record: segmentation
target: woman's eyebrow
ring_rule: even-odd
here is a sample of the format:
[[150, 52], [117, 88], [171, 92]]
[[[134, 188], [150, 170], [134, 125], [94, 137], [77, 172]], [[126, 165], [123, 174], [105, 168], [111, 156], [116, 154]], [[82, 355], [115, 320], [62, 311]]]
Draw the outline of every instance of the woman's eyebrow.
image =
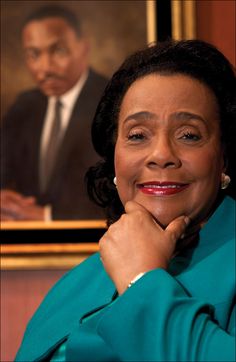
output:
[[139, 121], [146, 120], [150, 120], [158, 117], [153, 113], [146, 111], [141, 111], [130, 115], [124, 119], [124, 123], [128, 122], [126, 121], [135, 120]]
[[[169, 120], [172, 121], [184, 121], [195, 120], [199, 120], [204, 123], [206, 123], [206, 121], [204, 118], [197, 114], [191, 112], [181, 111], [179, 112], [175, 112], [170, 115]], [[131, 120], [142, 121], [155, 119], [159, 119], [158, 115], [155, 114], [151, 112], [145, 111], [139, 111], [141, 112], [137, 112], [130, 115], [125, 118], [124, 123]]]
[[201, 116], [197, 114], [191, 112], [181, 111], [180, 112], [176, 112], [171, 114], [169, 118], [170, 121], [174, 120], [181, 121], [198, 120], [199, 120], [205, 124], [206, 122], [206, 120]]

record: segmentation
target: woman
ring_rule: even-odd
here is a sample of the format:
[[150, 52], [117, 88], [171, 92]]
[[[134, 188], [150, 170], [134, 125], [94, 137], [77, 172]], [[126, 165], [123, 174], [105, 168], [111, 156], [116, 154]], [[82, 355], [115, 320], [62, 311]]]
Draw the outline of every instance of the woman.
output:
[[100, 241], [100, 253], [94, 255], [69, 273], [52, 289], [31, 321], [16, 359], [20, 361], [234, 361], [235, 354], [235, 202], [229, 195], [234, 195], [235, 185], [233, 150], [235, 138], [235, 75], [229, 63], [221, 53], [209, 44], [195, 40], [163, 43], [138, 52], [126, 60], [111, 80], [99, 104], [92, 129], [94, 147], [103, 158], [102, 162], [89, 170], [87, 176], [89, 193], [96, 202], [106, 209], [109, 227]]

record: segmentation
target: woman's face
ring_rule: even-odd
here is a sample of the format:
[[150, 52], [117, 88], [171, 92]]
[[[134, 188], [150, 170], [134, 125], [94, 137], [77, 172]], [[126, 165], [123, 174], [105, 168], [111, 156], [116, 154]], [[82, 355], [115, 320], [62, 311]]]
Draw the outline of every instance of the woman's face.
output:
[[217, 101], [212, 91], [206, 86], [193, 78], [183, 75], [165, 75], [151, 74], [139, 79], [132, 84], [125, 95], [121, 105], [118, 124], [118, 135], [115, 150], [115, 168], [118, 192], [123, 205], [129, 200], [133, 200], [142, 205], [150, 212], [159, 223], [165, 226], [175, 218], [181, 215], [187, 215], [196, 222], [202, 222], [209, 213], [219, 191], [221, 176], [224, 166]]

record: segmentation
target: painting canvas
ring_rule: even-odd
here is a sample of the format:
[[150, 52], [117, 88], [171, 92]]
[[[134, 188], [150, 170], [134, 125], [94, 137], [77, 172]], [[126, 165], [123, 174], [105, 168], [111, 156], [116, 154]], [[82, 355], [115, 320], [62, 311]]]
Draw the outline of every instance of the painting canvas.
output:
[[110, 1], [104, 0], [100, 0], [54, 1], [41, 1], [3, 0], [1, 3], [1, 107], [1, 113], [4, 114], [19, 92], [33, 86], [34, 84], [25, 66], [21, 44], [21, 36], [20, 31], [23, 21], [32, 10], [47, 4], [58, 4], [72, 9], [80, 19], [83, 31], [90, 44], [90, 65], [97, 71], [105, 76], [110, 77], [127, 55], [147, 44], [147, 31], [146, 6], [147, 4], [145, 0], [127, 0], [123, 1], [115, 0]]
[[[28, 1], [1, 1], [1, 91], [1, 112], [3, 116], [16, 98], [18, 94], [35, 86], [34, 82], [25, 66], [24, 57], [21, 45], [21, 31], [23, 22], [32, 11], [42, 6], [52, 4], [56, 4], [64, 6], [70, 9], [77, 15], [80, 20], [83, 33], [88, 40], [90, 49], [89, 63], [95, 71], [109, 78], [127, 56], [134, 51], [143, 47], [147, 44], [147, 5], [152, 2], [131, 0], [119, 1], [92, 1]], [[88, 211], [85, 218], [82, 214], [82, 219], [87, 218]]]

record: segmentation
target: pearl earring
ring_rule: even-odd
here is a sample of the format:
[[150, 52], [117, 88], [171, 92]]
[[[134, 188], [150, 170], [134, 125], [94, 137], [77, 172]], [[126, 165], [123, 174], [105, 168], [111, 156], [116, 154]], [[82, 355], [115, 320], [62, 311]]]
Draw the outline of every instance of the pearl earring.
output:
[[230, 176], [229, 176], [224, 173], [222, 173], [221, 180], [221, 189], [226, 189], [229, 185], [231, 181], [231, 180]]
[[117, 180], [116, 175], [113, 179], [113, 182], [116, 187], [117, 185]]

